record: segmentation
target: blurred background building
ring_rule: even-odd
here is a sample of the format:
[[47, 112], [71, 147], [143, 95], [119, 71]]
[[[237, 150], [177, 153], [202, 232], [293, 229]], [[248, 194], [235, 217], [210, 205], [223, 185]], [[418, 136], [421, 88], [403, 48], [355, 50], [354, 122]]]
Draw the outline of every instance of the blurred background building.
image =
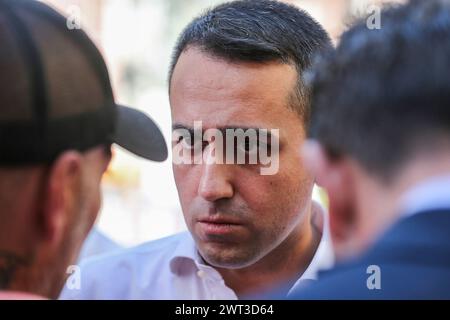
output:
[[[204, 10], [224, 1], [216, 0], [40, 0], [51, 5], [68, 17], [68, 27], [80, 25], [92, 37], [103, 54], [108, 65], [117, 102], [145, 111], [159, 124], [170, 147], [171, 135], [170, 113], [166, 79], [172, 49], [179, 33], [190, 20]], [[103, 209], [97, 223], [97, 228], [120, 245], [129, 246], [175, 233], [186, 229], [184, 223], [169, 160], [164, 163], [152, 163], [137, 159], [116, 146], [112, 164], [105, 177]], [[335, 42], [354, 16], [365, 14], [375, 6], [388, 1], [380, 0], [291, 0], [286, 2], [296, 5], [308, 12], [326, 28]], [[314, 197], [320, 198], [317, 189]]]

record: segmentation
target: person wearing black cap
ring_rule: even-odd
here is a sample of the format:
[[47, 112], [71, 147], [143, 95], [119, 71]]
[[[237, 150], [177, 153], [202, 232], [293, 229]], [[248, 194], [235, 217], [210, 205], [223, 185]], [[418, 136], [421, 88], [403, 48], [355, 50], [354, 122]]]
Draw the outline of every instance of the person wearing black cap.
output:
[[37, 1], [17, 0], [0, 0], [0, 298], [13, 297], [12, 291], [20, 293], [14, 297], [25, 298], [24, 293], [56, 299], [64, 283], [66, 268], [76, 259], [79, 249], [95, 220], [101, 204], [100, 184], [101, 178], [111, 159], [111, 144], [116, 143], [134, 154], [153, 161], [164, 161], [167, 156], [167, 148], [162, 134], [155, 123], [143, 113], [115, 103], [106, 65], [101, 55], [92, 42], [82, 30], [69, 30], [66, 26], [66, 19], [51, 8]]

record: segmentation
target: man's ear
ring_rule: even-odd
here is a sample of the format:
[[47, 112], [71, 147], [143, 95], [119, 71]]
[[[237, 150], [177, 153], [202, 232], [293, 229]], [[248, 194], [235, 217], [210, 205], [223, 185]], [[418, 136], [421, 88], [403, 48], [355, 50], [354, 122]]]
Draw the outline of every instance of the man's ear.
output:
[[80, 192], [82, 177], [82, 156], [79, 152], [73, 151], [67, 151], [60, 155], [53, 163], [49, 169], [45, 190], [44, 206], [41, 214], [42, 228], [42, 233], [45, 240], [55, 243], [61, 241], [67, 225], [73, 217], [71, 217], [74, 208], [78, 207], [77, 198]]
[[345, 157], [331, 158], [322, 145], [315, 141], [307, 140], [302, 148], [302, 155], [304, 164], [311, 172], [316, 179], [316, 183], [327, 190], [329, 199], [329, 206], [330, 228], [337, 257], [343, 257], [352, 252], [353, 237], [357, 219], [354, 183], [354, 176], [351, 164]]

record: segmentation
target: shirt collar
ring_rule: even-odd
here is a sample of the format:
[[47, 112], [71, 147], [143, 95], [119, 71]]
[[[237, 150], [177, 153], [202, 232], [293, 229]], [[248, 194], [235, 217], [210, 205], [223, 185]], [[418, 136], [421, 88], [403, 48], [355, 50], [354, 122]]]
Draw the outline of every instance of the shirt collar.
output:
[[428, 179], [414, 186], [405, 192], [401, 198], [400, 203], [401, 212], [403, 213], [403, 217], [407, 217], [424, 211], [428, 211], [447, 208], [450, 208], [450, 175]]
[[185, 232], [183, 238], [179, 242], [176, 248], [173, 252], [169, 260], [171, 272], [178, 275], [181, 275], [192, 272], [197, 272], [199, 269], [199, 264], [202, 264], [202, 259], [199, 254], [196, 247], [194, 240], [189, 232]]
[[329, 224], [329, 219], [328, 215], [325, 211], [321, 211], [324, 216], [324, 221], [322, 233], [321, 240], [312, 260], [307, 268], [289, 291], [288, 296], [296, 288], [302, 285], [304, 282], [312, 280], [317, 280], [318, 274], [321, 271], [329, 269], [333, 267], [335, 262], [334, 249], [333, 251], [332, 240], [330, 235]]
[[331, 268], [334, 264], [334, 254], [332, 246], [331, 238], [329, 234], [329, 230], [328, 223], [326, 223], [324, 229], [321, 240], [311, 262], [300, 278], [299, 280], [317, 280], [317, 276], [319, 271], [325, 270]]

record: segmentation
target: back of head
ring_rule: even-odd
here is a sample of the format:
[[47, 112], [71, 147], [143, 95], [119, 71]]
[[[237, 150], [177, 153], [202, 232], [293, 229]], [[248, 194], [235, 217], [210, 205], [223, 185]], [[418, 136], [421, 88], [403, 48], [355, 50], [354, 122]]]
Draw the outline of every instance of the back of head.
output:
[[450, 72], [450, 2], [443, 0], [411, 1], [407, 4], [388, 7], [381, 13], [381, 29], [369, 29], [364, 19], [344, 33], [336, 51], [327, 54], [317, 61], [307, 80], [312, 87], [312, 114], [309, 135], [311, 141], [303, 147], [306, 164], [315, 172], [317, 182], [328, 190], [330, 202], [331, 229], [335, 252], [339, 260], [360, 253], [366, 249], [394, 222], [406, 211], [404, 197], [412, 189], [430, 178], [450, 174]]
[[366, 170], [373, 173], [384, 181], [389, 181], [399, 169], [419, 153], [450, 146], [450, 2], [443, 0], [431, 0], [429, 1], [412, 1], [406, 5], [390, 7], [381, 13], [382, 21], [382, 29], [368, 30], [365, 21], [361, 21], [344, 34], [336, 51], [321, 59], [310, 79], [313, 89], [312, 98], [313, 112], [310, 136], [320, 141], [328, 150], [329, 154], [335, 156], [346, 155], [357, 160]]
[[106, 65], [99, 51], [83, 30], [68, 28], [66, 18], [44, 3], [33, 0], [0, 0], [0, 279], [0, 290], [12, 287], [22, 290], [31, 290], [55, 298], [61, 288], [65, 269], [69, 263], [75, 260], [83, 240], [92, 226], [99, 210], [101, 201], [100, 182], [111, 158], [111, 144], [116, 143], [138, 156], [155, 161], [164, 161], [167, 155], [167, 148], [162, 134], [156, 124], [144, 113], [115, 103]]
[[116, 109], [106, 67], [100, 53], [82, 30], [68, 30], [64, 17], [49, 7], [37, 1], [19, 0], [0, 0], [0, 213], [0, 290], [11, 289], [29, 291], [56, 298], [61, 286], [65, 268], [72, 261], [97, 214], [99, 199], [99, 182], [109, 160], [109, 155], [103, 151], [111, 145], [115, 124]]
[[307, 13], [294, 6], [277, 1], [263, 0], [239, 0], [222, 4], [207, 11], [192, 21], [182, 32], [175, 47], [169, 73], [169, 86], [175, 66], [181, 54], [190, 47], [195, 47], [216, 58], [234, 63], [251, 62], [263, 64], [267, 62], [278, 62], [293, 65], [299, 74], [298, 84], [292, 107], [304, 118], [308, 120], [309, 112], [309, 103], [308, 94], [303, 85], [300, 74], [311, 65], [313, 57], [318, 53], [332, 48], [331, 40], [325, 30]]

